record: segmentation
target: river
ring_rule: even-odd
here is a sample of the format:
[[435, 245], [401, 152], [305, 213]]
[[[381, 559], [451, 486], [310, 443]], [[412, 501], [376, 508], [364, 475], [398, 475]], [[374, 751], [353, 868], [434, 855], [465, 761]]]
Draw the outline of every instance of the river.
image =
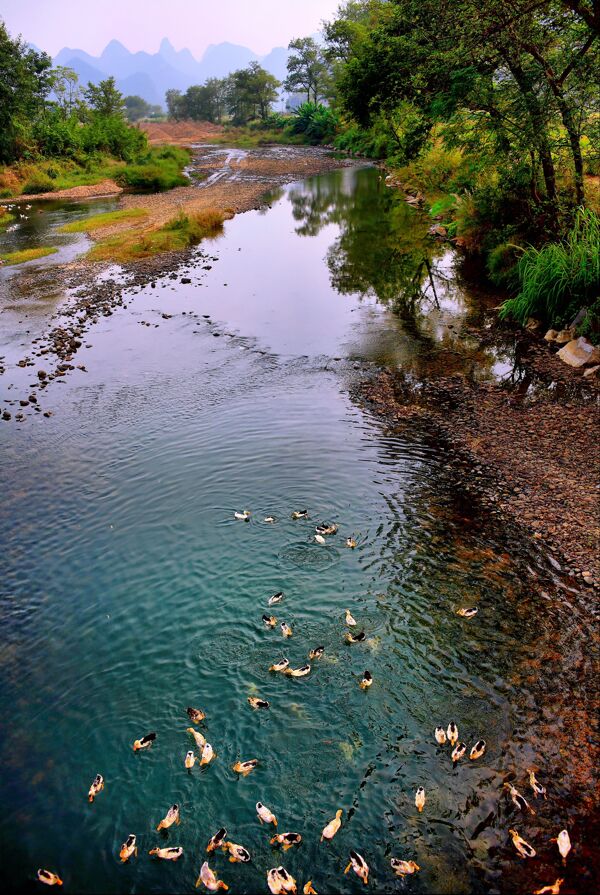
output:
[[[280, 864], [321, 893], [358, 892], [364, 888], [354, 874], [343, 875], [351, 847], [369, 862], [373, 892], [468, 893], [529, 891], [564, 875], [572, 891], [586, 891], [586, 865], [562, 867], [551, 837], [568, 826], [575, 844], [582, 825], [575, 770], [560, 754], [572, 730], [569, 705], [590, 699], [584, 610], [542, 553], [496, 525], [468, 494], [459, 470], [426, 423], [392, 431], [352, 400], [353, 384], [376, 364], [402, 365], [412, 375], [439, 357], [480, 377], [507, 375], [511, 353], [474, 350], [463, 330], [482, 310], [482, 301], [464, 285], [451, 253], [426, 241], [427, 222], [385, 190], [376, 170], [347, 169], [286, 187], [272, 196], [268, 208], [234, 217], [186, 285], [167, 275], [141, 290], [124, 287], [127, 305], [92, 327], [76, 359], [86, 367], [52, 383], [43, 397], [53, 416], [30, 413], [22, 424], [1, 424], [0, 587], [3, 632], [2, 669], [1, 818], [5, 884], [13, 891], [30, 891], [38, 866], [57, 871], [70, 891], [89, 893], [193, 891], [208, 839], [222, 826], [252, 853], [250, 865], [230, 864], [220, 852], [209, 861], [233, 892], [266, 892], [266, 871]], [[201, 729], [217, 753], [211, 766], [186, 771], [183, 756], [194, 746], [185, 709], [189, 704], [207, 712]], [[433, 728], [455, 720], [468, 749], [481, 737], [488, 743], [484, 758], [452, 764], [449, 747], [437, 747]], [[273, 849], [254, 812], [260, 800], [279, 817], [278, 832], [299, 831], [303, 843], [284, 854]], [[326, 649], [305, 679], [267, 672], [284, 654], [296, 668], [318, 644]], [[2, 388], [31, 381], [32, 373], [13, 366], [17, 343], [7, 340]], [[539, 850], [533, 862], [518, 860], [507, 833], [513, 826]], [[535, 818], [514, 810], [502, 786], [510, 779], [538, 811]], [[185, 856], [176, 863], [157, 861], [146, 854], [155, 845], [182, 845]], [[403, 882], [389, 868], [391, 856], [416, 860], [421, 871]], [[534, 765], [548, 788], [548, 801], [533, 798], [525, 770]], [[347, 607], [367, 636], [364, 643], [344, 644]], [[138, 835], [139, 857], [122, 866], [117, 852], [129, 833]], [[181, 806], [181, 824], [160, 835], [155, 826], [174, 802]], [[342, 828], [330, 844], [319, 844], [320, 831], [340, 807]], [[288, 641], [261, 621], [267, 611], [294, 629]], [[319, 545], [313, 531], [322, 520], [337, 522], [340, 531]], [[258, 768], [244, 779], [230, 769], [235, 760], [258, 758]], [[132, 741], [152, 730], [158, 735], [150, 750], [134, 755]], [[105, 790], [89, 805], [86, 792], [97, 772], [105, 777]], [[271, 702], [269, 710], [253, 711], [246, 701], [255, 694]], [[413, 799], [420, 784], [426, 788], [426, 809], [417, 813]], [[461, 606], [479, 607], [474, 619], [456, 616]], [[357, 686], [366, 669], [374, 676], [369, 690]], [[268, 609], [267, 598], [281, 590], [285, 601]], [[234, 511], [250, 509], [250, 522], [235, 520]], [[14, 308], [0, 326], [5, 334], [14, 323]], [[306, 509], [309, 519], [292, 520], [292, 511]]]

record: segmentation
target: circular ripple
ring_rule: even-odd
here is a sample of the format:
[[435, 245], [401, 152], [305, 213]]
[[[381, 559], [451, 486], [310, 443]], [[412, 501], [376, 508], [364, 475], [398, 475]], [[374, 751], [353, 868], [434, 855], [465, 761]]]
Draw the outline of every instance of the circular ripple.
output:
[[322, 570], [329, 568], [339, 561], [339, 551], [334, 547], [302, 542], [297, 542], [284, 546], [279, 553], [279, 558], [281, 562], [298, 568]]

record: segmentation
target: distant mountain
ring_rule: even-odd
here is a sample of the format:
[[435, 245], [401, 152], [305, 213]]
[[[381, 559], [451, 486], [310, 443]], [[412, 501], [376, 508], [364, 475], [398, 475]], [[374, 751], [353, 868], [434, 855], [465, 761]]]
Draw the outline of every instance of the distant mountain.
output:
[[168, 39], [164, 38], [157, 53], [137, 52], [132, 54], [120, 41], [112, 40], [97, 58], [80, 49], [64, 48], [54, 58], [54, 64], [74, 68], [84, 86], [89, 81], [96, 83], [109, 76], [114, 76], [119, 90], [125, 95], [140, 94], [148, 103], [165, 105], [165, 94], [168, 89], [178, 89], [184, 91], [193, 84], [200, 84], [210, 77], [223, 77], [255, 60], [280, 80], [285, 79], [288, 50], [282, 47], [276, 47], [262, 57], [246, 47], [226, 42], [208, 46], [201, 59], [197, 61], [188, 49], [176, 51]]

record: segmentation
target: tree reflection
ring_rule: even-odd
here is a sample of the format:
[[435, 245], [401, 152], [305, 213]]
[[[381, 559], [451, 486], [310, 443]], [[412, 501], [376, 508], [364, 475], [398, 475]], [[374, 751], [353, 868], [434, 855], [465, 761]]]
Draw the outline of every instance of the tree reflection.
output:
[[424, 302], [437, 303], [436, 283], [431, 264], [431, 258], [441, 250], [427, 238], [428, 221], [414, 212], [396, 192], [387, 188], [376, 170], [360, 171], [345, 169], [315, 179], [290, 191], [294, 219], [300, 223], [295, 232], [303, 236], [315, 236], [330, 223], [338, 226], [339, 234], [327, 252], [327, 261], [333, 287], [340, 293], [375, 297], [416, 328], [416, 319]]

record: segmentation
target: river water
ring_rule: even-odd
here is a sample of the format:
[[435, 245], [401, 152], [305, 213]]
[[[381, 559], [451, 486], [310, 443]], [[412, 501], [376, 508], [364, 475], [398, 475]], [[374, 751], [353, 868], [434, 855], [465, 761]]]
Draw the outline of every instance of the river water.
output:
[[[414, 376], [439, 356], [477, 376], [502, 375], [511, 358], [472, 350], [464, 328], [483, 311], [477, 295], [463, 286], [448, 251], [425, 242], [426, 223], [384, 189], [375, 170], [344, 170], [292, 185], [272, 196], [271, 207], [229, 221], [223, 238], [205, 247], [204, 269], [187, 285], [166, 276], [142, 290], [125, 290], [128, 305], [94, 326], [76, 359], [87, 367], [51, 384], [42, 401], [55, 415], [30, 414], [22, 424], [1, 424], [0, 588], [2, 623], [2, 833], [5, 883], [11, 890], [32, 891], [38, 866], [59, 872], [67, 892], [193, 892], [207, 841], [221, 825], [253, 854], [251, 865], [230, 864], [220, 852], [210, 862], [233, 892], [266, 892], [266, 871], [282, 863], [303, 884], [310, 878], [319, 893], [358, 892], [365, 888], [353, 874], [343, 876], [350, 847], [365, 855], [374, 891], [432, 893], [520, 892], [566, 877], [571, 891], [589, 891], [578, 763], [583, 760], [569, 745], [593, 696], [584, 609], [544, 556], [512, 532], [501, 530], [470, 497], [446, 449], [424, 423], [391, 431], [352, 402], [352, 383], [373, 363], [399, 365]], [[202, 730], [217, 753], [211, 766], [186, 771], [188, 704], [207, 711]], [[481, 737], [488, 743], [485, 757], [452, 765], [448, 747], [437, 747], [432, 730], [454, 719], [468, 749]], [[303, 844], [281, 855], [255, 816], [256, 801], [267, 804], [279, 818], [279, 832], [299, 831]], [[268, 674], [269, 665], [285, 655], [296, 668], [318, 644], [326, 648], [307, 679]], [[261, 622], [270, 595], [283, 589], [285, 601], [269, 610], [294, 630], [289, 642]], [[568, 826], [576, 859], [565, 870], [549, 837]], [[535, 818], [513, 810], [502, 789], [508, 779], [537, 807]], [[539, 850], [534, 861], [517, 859], [507, 834], [513, 826]], [[9, 364], [0, 382], [1, 396], [36, 377]], [[392, 856], [416, 860], [422, 870], [405, 882], [392, 876]], [[525, 769], [534, 765], [548, 787], [549, 801], [533, 800]], [[344, 812], [341, 830], [329, 845], [319, 843], [320, 831], [340, 807]], [[180, 862], [158, 862], [146, 853], [155, 845], [184, 847]], [[367, 635], [364, 643], [344, 644], [346, 607]], [[122, 867], [117, 852], [129, 833], [137, 834], [140, 856]], [[174, 802], [181, 806], [181, 825], [159, 835], [155, 826]], [[340, 530], [322, 546], [313, 539], [316, 522], [335, 520]], [[158, 736], [150, 751], [134, 755], [130, 744], [151, 730]], [[245, 779], [232, 772], [233, 762], [254, 757], [260, 766]], [[105, 790], [89, 805], [86, 791], [97, 772], [105, 777]], [[252, 711], [246, 699], [255, 694], [271, 702], [269, 711]], [[413, 797], [420, 784], [426, 788], [426, 809], [419, 815]], [[455, 615], [461, 605], [480, 608], [472, 620]], [[375, 680], [367, 692], [357, 686], [366, 668]], [[250, 522], [236, 521], [235, 510], [251, 509]], [[292, 521], [291, 512], [307, 508], [310, 518]], [[452, 347], [463, 329], [463, 340], [453, 362]], [[350, 534], [359, 542], [355, 551], [343, 546]]]

